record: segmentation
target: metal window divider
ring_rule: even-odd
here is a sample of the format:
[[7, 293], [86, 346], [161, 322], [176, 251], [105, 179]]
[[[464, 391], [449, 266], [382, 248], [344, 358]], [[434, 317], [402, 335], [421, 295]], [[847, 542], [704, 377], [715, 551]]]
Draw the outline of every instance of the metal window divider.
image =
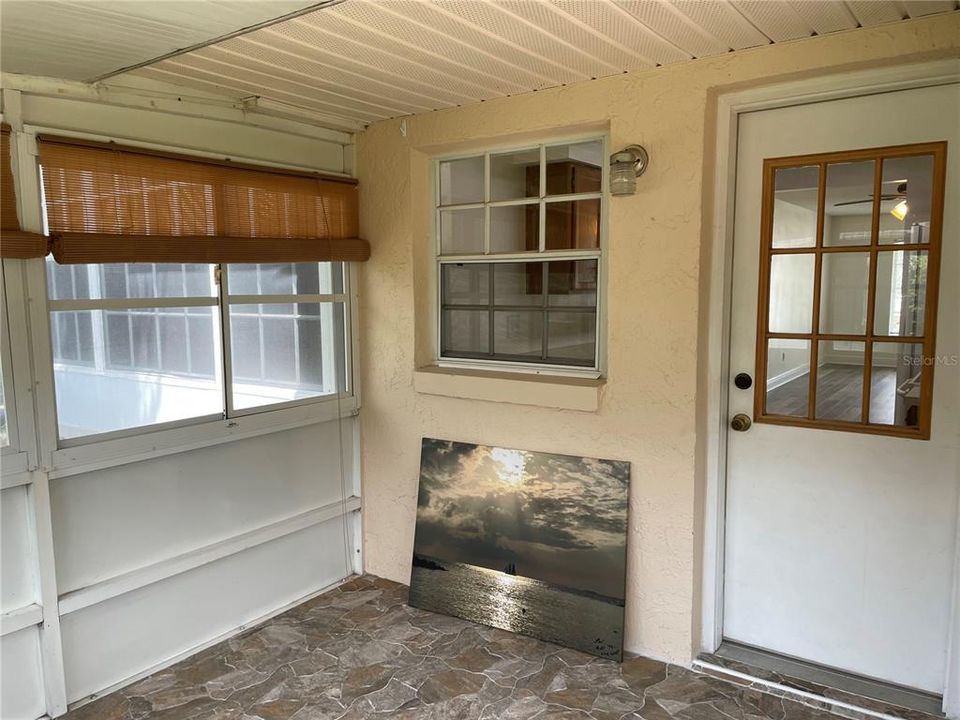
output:
[[219, 343], [221, 380], [224, 400], [224, 410], [223, 417], [228, 420], [234, 416], [232, 369], [231, 334], [229, 310], [229, 282], [228, 273], [224, 264], [216, 264], [214, 269], [217, 291], [217, 298], [221, 330]]

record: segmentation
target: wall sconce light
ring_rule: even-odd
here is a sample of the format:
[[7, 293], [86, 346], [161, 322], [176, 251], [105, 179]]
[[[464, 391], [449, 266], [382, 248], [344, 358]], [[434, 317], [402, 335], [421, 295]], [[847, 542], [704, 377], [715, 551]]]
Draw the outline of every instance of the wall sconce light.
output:
[[641, 145], [629, 145], [622, 150], [613, 154], [610, 159], [610, 191], [612, 196], [624, 196], [636, 194], [636, 178], [643, 174], [648, 164], [648, 153]]

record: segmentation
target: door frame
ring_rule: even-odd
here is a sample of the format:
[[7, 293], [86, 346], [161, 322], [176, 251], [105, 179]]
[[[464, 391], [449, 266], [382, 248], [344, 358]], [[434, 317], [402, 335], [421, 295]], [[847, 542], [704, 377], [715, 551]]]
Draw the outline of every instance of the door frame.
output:
[[[695, 640], [700, 652], [714, 652], [722, 641], [723, 613], [727, 414], [732, 277], [732, 269], [738, 128], [739, 114], [744, 113], [960, 82], [960, 58], [843, 73], [722, 94], [717, 97], [712, 191], [708, 195], [712, 201], [711, 209], [705, 218], [709, 225], [704, 234], [711, 247], [710, 253], [705, 334], [704, 386], [706, 401], [700, 425], [704, 434], [703, 531], [699, 637]], [[958, 524], [952, 604], [953, 609], [943, 707], [947, 717], [960, 719], [960, 619], [960, 528]]]

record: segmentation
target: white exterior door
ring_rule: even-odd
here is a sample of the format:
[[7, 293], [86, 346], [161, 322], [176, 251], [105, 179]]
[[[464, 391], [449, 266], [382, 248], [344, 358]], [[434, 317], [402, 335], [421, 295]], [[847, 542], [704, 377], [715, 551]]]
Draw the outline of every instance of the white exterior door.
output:
[[[730, 359], [729, 412], [754, 418], [747, 431], [728, 430], [723, 629], [725, 638], [835, 668], [936, 693], [944, 691], [960, 496], [960, 85], [954, 84], [750, 113], [740, 116], [738, 150]], [[947, 141], [945, 190], [935, 357], [922, 358], [922, 342], [906, 343], [902, 337], [925, 332], [924, 289], [935, 273], [927, 244], [937, 211], [930, 158], [882, 159], [882, 172], [863, 158], [821, 164], [815, 157], [783, 170], [768, 187], [767, 242], [776, 249], [761, 258], [764, 161], [768, 159]], [[928, 440], [890, 434], [917, 431], [922, 420], [923, 367], [934, 370]], [[768, 421], [754, 416], [755, 394], [766, 391], [766, 415], [780, 415]], [[756, 377], [758, 333], [765, 347], [763, 377]], [[739, 372], [752, 376], [752, 388], [740, 389], [733, 380]], [[886, 435], [849, 425], [865, 421]], [[897, 336], [889, 343], [874, 339], [887, 334]]]

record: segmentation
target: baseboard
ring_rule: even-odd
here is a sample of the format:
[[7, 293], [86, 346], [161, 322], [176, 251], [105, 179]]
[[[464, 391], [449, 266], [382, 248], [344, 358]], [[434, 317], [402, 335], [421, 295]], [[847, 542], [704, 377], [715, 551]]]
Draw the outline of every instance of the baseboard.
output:
[[809, 373], [809, 363], [807, 363], [768, 379], [766, 388], [768, 392]]

